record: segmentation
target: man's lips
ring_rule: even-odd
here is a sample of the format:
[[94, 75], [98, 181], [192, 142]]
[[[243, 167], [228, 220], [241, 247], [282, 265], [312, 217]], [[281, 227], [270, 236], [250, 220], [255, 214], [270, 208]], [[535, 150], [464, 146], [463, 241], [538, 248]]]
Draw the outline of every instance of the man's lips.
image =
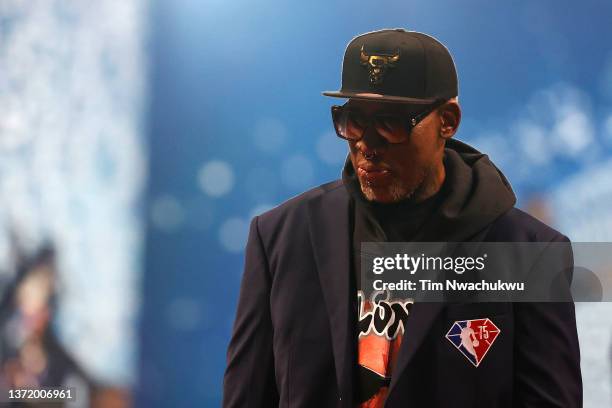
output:
[[390, 171], [386, 168], [378, 166], [370, 165], [359, 165], [357, 171], [360, 178], [365, 179], [369, 183], [375, 184], [386, 180], [390, 174]]

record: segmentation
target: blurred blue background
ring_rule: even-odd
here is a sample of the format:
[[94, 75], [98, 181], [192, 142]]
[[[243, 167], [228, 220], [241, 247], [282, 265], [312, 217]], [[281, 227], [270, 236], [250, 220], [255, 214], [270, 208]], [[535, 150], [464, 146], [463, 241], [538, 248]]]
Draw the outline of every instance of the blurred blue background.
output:
[[[243, 264], [243, 254], [250, 218], [305, 190], [338, 177], [348, 149], [332, 130], [329, 107], [339, 101], [321, 96], [321, 91], [338, 89], [343, 51], [351, 38], [366, 31], [399, 27], [431, 34], [447, 45], [457, 63], [463, 119], [457, 137], [488, 153], [513, 184], [521, 208], [551, 224], [576, 241], [612, 241], [612, 46], [612, 3], [604, 0], [491, 2], [482, 0], [455, 1], [352, 1], [320, 2], [188, 0], [138, 0], [87, 2], [1, 0], [0, 5], [0, 223], [0, 286], [14, 277], [9, 271], [15, 228], [24, 251], [33, 253], [47, 240], [55, 244], [63, 305], [55, 319], [59, 340], [94, 382], [135, 392], [134, 396], [98, 406], [220, 406], [226, 349], [233, 321]], [[582, 347], [586, 407], [612, 407], [611, 374], [612, 304], [577, 304], [579, 333]]]
[[[347, 43], [354, 35], [381, 28], [400, 27], [432, 34], [449, 47], [458, 68], [463, 121], [457, 137], [485, 151], [508, 176], [519, 197], [519, 206], [560, 228], [574, 240], [610, 240], [612, 194], [608, 171], [598, 171], [612, 159], [612, 23], [612, 2], [526, 1], [505, 3], [484, 1], [389, 1], [283, 2], [158, 0], [153, 4], [152, 43], [153, 56], [150, 122], [151, 160], [150, 183], [151, 221], [148, 236], [142, 354], [142, 406], [194, 405], [219, 406], [222, 376], [243, 264], [243, 250], [250, 218], [311, 187], [338, 177], [347, 149], [331, 130], [329, 106], [339, 101], [320, 96], [321, 91], [339, 88], [342, 54]], [[597, 367], [594, 374], [585, 373], [587, 406], [610, 406], [610, 331], [612, 320], [607, 313], [603, 331], [591, 335], [583, 353]], [[579, 217], [597, 219], [585, 231]], [[603, 316], [592, 311], [584, 316]], [[590, 194], [589, 204], [580, 200]], [[569, 182], [582, 175], [583, 181]]]

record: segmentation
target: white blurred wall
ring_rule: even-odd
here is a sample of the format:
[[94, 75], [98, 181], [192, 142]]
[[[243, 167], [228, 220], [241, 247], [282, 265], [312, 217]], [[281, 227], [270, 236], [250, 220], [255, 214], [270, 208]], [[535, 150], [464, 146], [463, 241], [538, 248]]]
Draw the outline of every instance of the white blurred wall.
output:
[[[551, 195], [551, 202], [556, 226], [574, 242], [612, 242], [612, 181], [612, 159], [602, 162], [597, 162], [561, 184]], [[585, 401], [585, 408], [612, 407], [612, 302], [591, 303], [581, 302], [576, 304], [576, 313], [581, 352], [581, 363], [583, 378]]]
[[145, 165], [142, 115], [145, 102], [146, 71], [144, 49], [145, 2], [141, 0], [74, 1], [70, 0], [1, 0], [0, 5], [0, 271], [9, 271], [10, 251], [9, 231], [14, 230], [21, 244], [30, 252], [47, 240], [57, 248], [60, 279], [59, 315], [56, 323], [60, 340], [92, 377], [101, 383], [120, 385], [133, 382], [135, 374], [136, 320], [139, 301], [138, 289], [144, 225], [139, 215], [140, 198], [144, 187]]

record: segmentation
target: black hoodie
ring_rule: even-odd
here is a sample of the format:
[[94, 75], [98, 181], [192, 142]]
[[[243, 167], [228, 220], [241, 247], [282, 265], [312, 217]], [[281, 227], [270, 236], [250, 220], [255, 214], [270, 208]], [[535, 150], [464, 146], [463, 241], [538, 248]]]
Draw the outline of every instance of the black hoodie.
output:
[[465, 143], [451, 139], [446, 144], [444, 159], [446, 178], [442, 187], [438, 193], [420, 203], [414, 203], [409, 199], [398, 203], [388, 204], [375, 203], [367, 201], [361, 192], [351, 161], [347, 159], [343, 172], [342, 178], [355, 206], [356, 218], [360, 214], [365, 217], [368, 224], [372, 224], [371, 237], [373, 241], [439, 241], [456, 242], [468, 240], [514, 206], [516, 199], [509, 182], [497, 167], [490, 161], [488, 157]]
[[[360, 270], [361, 242], [408, 241], [430, 242], [434, 241], [455, 242], [471, 240], [500, 216], [512, 208], [517, 200], [507, 180], [497, 167], [489, 160], [488, 156], [461, 142], [452, 139], [446, 143], [444, 158], [446, 177], [440, 190], [433, 196], [417, 204], [409, 199], [394, 204], [383, 204], [368, 201], [363, 195], [351, 162], [347, 159], [342, 175], [343, 182], [351, 197], [352, 218], [353, 280], [354, 290], [359, 291], [361, 287]], [[361, 403], [375, 401], [390, 383], [389, 371], [391, 368], [387, 366], [384, 373], [372, 371], [368, 364], [367, 357], [362, 362], [360, 349], [358, 361], [358, 383], [356, 399]], [[360, 294], [354, 301], [353, 307], [361, 314], [367, 302]], [[364, 356], [370, 356], [379, 352], [377, 348], [371, 349], [366, 340], [364, 344]], [[363, 329], [360, 322], [358, 326], [358, 336], [372, 336], [368, 329]]]

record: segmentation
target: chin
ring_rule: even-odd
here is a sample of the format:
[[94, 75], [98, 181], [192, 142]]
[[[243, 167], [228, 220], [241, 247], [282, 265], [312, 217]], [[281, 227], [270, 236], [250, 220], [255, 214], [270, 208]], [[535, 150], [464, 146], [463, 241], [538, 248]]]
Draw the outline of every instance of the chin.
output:
[[395, 203], [410, 198], [413, 194], [415, 190], [406, 187], [397, 181], [395, 181], [386, 186], [370, 186], [366, 183], [360, 182], [362, 192], [366, 199], [369, 201], [384, 203]]

